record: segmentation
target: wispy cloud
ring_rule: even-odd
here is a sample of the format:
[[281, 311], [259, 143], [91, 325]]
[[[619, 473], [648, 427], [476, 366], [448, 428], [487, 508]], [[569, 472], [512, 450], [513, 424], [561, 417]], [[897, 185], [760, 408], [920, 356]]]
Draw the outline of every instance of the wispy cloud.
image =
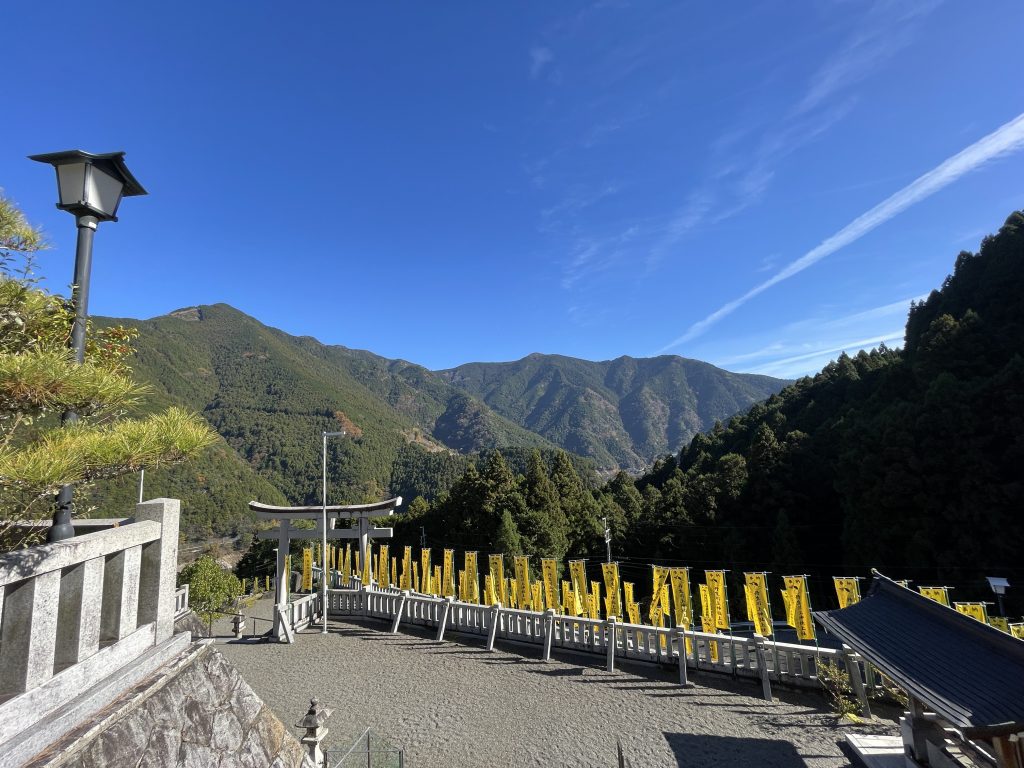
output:
[[[833, 55], [829, 56], [811, 76], [804, 92], [787, 112], [766, 126], [760, 138], [751, 135], [749, 115], [738, 125], [726, 129], [711, 145], [712, 165], [704, 182], [689, 194], [687, 202], [673, 215], [663, 237], [653, 245], [645, 261], [650, 272], [687, 233], [702, 225], [715, 225], [734, 217], [761, 200], [769, 189], [779, 166], [788, 157], [815, 140], [848, 115], [858, 101], [849, 90], [878, 69], [914, 39], [917, 21], [923, 18], [939, 4], [940, 0], [924, 0], [909, 7], [891, 0], [880, 0], [872, 5]], [[749, 137], [755, 141], [745, 150], [740, 146]]]
[[534, 79], [538, 78], [547, 64], [549, 64], [554, 58], [553, 54], [549, 48], [541, 46], [535, 46], [529, 50], [530, 68], [530, 77]]
[[[900, 340], [903, 332], [895, 330], [896, 323], [904, 324], [911, 302], [925, 299], [925, 295], [917, 295], [835, 317], [835, 308], [827, 306], [801, 320], [789, 323], [779, 328], [755, 331], [752, 337], [731, 340], [732, 348], [740, 351], [722, 353], [722, 344], [710, 350], [709, 357], [718, 365], [743, 372], [766, 373], [788, 377], [802, 375], [816, 371], [839, 351], [854, 353], [860, 349], [876, 346], [883, 341], [889, 343]], [[755, 346], [754, 351], [744, 351], [744, 347]]]
[[766, 280], [689, 327], [686, 332], [659, 350], [662, 353], [699, 336], [713, 325], [768, 289], [790, 278], [860, 238], [908, 208], [947, 186], [966, 174], [993, 160], [1024, 148], [1024, 112], [995, 131], [948, 159], [857, 218], [814, 248]]
[[860, 25], [833, 55], [829, 57], [812, 77], [807, 91], [795, 109], [797, 113], [804, 113], [817, 107], [835, 93], [859, 82], [878, 69], [914, 39], [914, 21], [925, 16], [939, 5], [939, 0], [919, 0], [913, 4], [884, 0], [873, 4]]
[[821, 367], [838, 354], [844, 352], [855, 353], [861, 350], [876, 347], [883, 343], [891, 345], [895, 342], [903, 342], [904, 331], [899, 329], [871, 337], [845, 341], [827, 348], [818, 348], [811, 351], [778, 359], [747, 369], [747, 372], [786, 377], [805, 375]]

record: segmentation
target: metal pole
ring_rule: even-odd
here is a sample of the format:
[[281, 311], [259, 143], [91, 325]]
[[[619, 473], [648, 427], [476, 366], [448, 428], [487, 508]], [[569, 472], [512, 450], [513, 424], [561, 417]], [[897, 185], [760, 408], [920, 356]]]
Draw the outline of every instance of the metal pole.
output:
[[322, 607], [322, 634], [327, 634], [327, 564], [326, 553], [327, 531], [327, 485], [326, 462], [327, 440], [328, 433], [325, 429], [322, 433], [323, 448], [322, 459], [323, 478], [322, 491], [322, 562], [321, 585]]
[[[89, 284], [91, 269], [93, 238], [98, 222], [97, 217], [85, 215], [77, 218], [78, 229], [75, 268], [71, 300], [75, 310], [75, 317], [70, 341], [76, 362], [80, 364], [84, 362]], [[54, 542], [70, 539], [75, 535], [71, 520], [73, 509], [73, 486], [65, 483], [58, 492], [51, 526], [47, 534], [47, 542]], [[61, 425], [71, 425], [78, 421], [77, 413], [69, 410], [62, 414]]]
[[608, 526], [606, 518], [602, 518], [604, 526], [604, 532], [606, 547], [607, 563], [612, 563], [611, 546], [611, 541], [610, 530]]
[[140, 470], [139, 484], [138, 487], [138, 503], [143, 503], [144, 485], [144, 472], [145, 472], [144, 468]]

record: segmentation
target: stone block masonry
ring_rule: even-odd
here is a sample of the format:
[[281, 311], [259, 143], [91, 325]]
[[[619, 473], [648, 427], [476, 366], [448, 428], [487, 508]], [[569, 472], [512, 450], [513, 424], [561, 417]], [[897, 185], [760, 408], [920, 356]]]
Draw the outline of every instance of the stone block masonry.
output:
[[53, 768], [118, 768], [122, 766], [162, 768], [173, 766], [204, 768], [223, 768], [267, 766], [274, 768], [314, 768], [297, 739], [268, 708], [234, 668], [208, 641], [195, 644], [174, 662], [132, 688], [89, 723], [35, 757], [31, 764]]

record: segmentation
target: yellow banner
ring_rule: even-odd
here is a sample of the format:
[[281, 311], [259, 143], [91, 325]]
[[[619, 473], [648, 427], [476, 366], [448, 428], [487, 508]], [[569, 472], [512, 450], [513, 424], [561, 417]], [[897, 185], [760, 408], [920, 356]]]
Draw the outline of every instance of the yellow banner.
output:
[[498, 602], [506, 606], [508, 605], [508, 597], [505, 586], [505, 580], [503, 568], [503, 555], [499, 554], [493, 554], [489, 556], [489, 572], [491, 576], [495, 591], [495, 596]]
[[562, 602], [563, 615], [576, 615], [574, 593], [569, 581], [561, 580]]
[[987, 609], [984, 603], [966, 603], [956, 602], [953, 607], [959, 612], [977, 620], [983, 623], [988, 623]]
[[948, 592], [948, 588], [944, 587], [919, 587], [919, 594], [948, 607], [950, 607]]
[[[701, 631], [705, 633], [715, 633], [715, 610], [713, 593], [709, 588], [707, 584], [699, 584], [699, 588], [701, 604]], [[718, 662], [719, 658], [718, 651], [718, 643], [714, 641], [708, 641], [709, 654], [712, 662]]]
[[851, 577], [834, 577], [834, 582], [840, 609], [844, 609], [851, 605], [858, 603], [861, 598], [858, 579]]
[[418, 567], [419, 564], [414, 561], [412, 564], [413, 580], [413, 590], [418, 593], [420, 592], [420, 579]]
[[706, 578], [709, 589], [712, 593], [715, 607], [715, 622], [718, 629], [731, 630], [731, 623], [729, 613], [727, 591], [724, 571], [706, 571]]
[[302, 569], [301, 590], [304, 592], [312, 592], [312, 569], [313, 553], [311, 548], [305, 548], [302, 554]]
[[664, 592], [664, 587], [669, 577], [669, 569], [658, 566], [654, 566], [652, 570], [652, 592], [651, 605], [649, 611], [649, 618], [653, 626], [661, 626], [655, 621], [660, 621], [659, 617], [663, 615], [664, 611], [662, 604], [662, 599]]
[[541, 582], [537, 581], [532, 583], [531, 588], [532, 610], [540, 612], [544, 610], [544, 605], [543, 586]]
[[431, 583], [431, 594], [438, 595], [443, 586], [442, 569], [441, 565], [434, 565], [432, 570]]
[[342, 560], [342, 565], [341, 569], [343, 576], [343, 586], [347, 588], [350, 579], [352, 574], [351, 565], [351, 544], [346, 544]]
[[621, 621], [624, 617], [620, 603], [619, 590], [619, 575], [617, 563], [605, 563], [601, 565], [606, 597], [606, 616], [616, 616]]
[[377, 578], [379, 587], [384, 588], [390, 586], [389, 571], [389, 545], [380, 545], [378, 553], [378, 569]]
[[[371, 584], [371, 577], [372, 573], [371, 568], [371, 558], [372, 544], [368, 543], [367, 555], [365, 560], [362, 565], [362, 576], [361, 581], [363, 586], [367, 586]], [[358, 562], [360, 555], [357, 551], [356, 555], [358, 568], [359, 564]]]
[[548, 609], [553, 608], [557, 611], [559, 609], [558, 596], [558, 570], [556, 559], [545, 558], [541, 560], [543, 582], [547, 606]]
[[1014, 623], [1009, 625], [1009, 630], [1011, 635], [1016, 638], [1024, 640], [1024, 622], [1019, 623]]
[[685, 568], [673, 568], [670, 572], [670, 579], [672, 587], [676, 626], [689, 630], [692, 622], [690, 603], [689, 569]]
[[457, 599], [460, 601], [466, 601], [466, 586], [465, 571], [459, 568], [458, 573], [458, 586]]
[[783, 578], [787, 595], [787, 621], [792, 615], [793, 621], [789, 623], [797, 630], [797, 635], [800, 640], [814, 640], [816, 636], [810, 609], [810, 605], [805, 576], [789, 576]]
[[641, 624], [640, 607], [636, 602], [630, 601], [626, 601], [626, 608], [629, 619], [629, 623], [637, 625]]
[[432, 583], [431, 552], [430, 548], [421, 548], [420, 568], [421, 574], [421, 590], [423, 594], [435, 594], [436, 586]]
[[518, 603], [519, 592], [517, 586], [516, 580], [514, 577], [509, 579], [509, 583], [508, 590], [510, 601], [509, 607], [516, 609], [520, 607]]
[[455, 596], [454, 550], [445, 548], [443, 560], [442, 585], [441, 597]]
[[627, 607], [634, 602], [634, 584], [630, 582], [623, 582], [624, 601]]
[[477, 565], [477, 552], [466, 552], [464, 565], [465, 567], [465, 588], [466, 592], [465, 601], [473, 603], [479, 603], [479, 585]]
[[748, 620], [753, 622], [756, 633], [764, 637], [771, 637], [774, 632], [771, 615], [771, 609], [768, 595], [766, 575], [762, 573], [745, 573], [745, 588]]
[[397, 557], [390, 557], [390, 575], [389, 586], [392, 587], [396, 586], [398, 584], [397, 569]]
[[587, 601], [587, 586], [585, 561], [581, 560], [576, 560], [569, 563], [570, 571], [570, 576], [575, 593], [575, 602], [576, 610], [574, 615], [581, 615], [586, 611]]
[[518, 605], [520, 609], [527, 609], [531, 607], [532, 601], [532, 593], [529, 576], [529, 560], [528, 556], [514, 556], [514, 569], [516, 584], [518, 591], [516, 597]]
[[590, 581], [591, 588], [588, 600], [589, 618], [597, 620], [601, 619], [600, 602], [600, 593], [601, 587], [599, 581]]
[[493, 587], [493, 581], [490, 574], [486, 574], [484, 578], [484, 600], [486, 605], [493, 605], [497, 602], [495, 598]]
[[1008, 621], [1005, 617], [989, 617], [989, 624], [995, 628], [1009, 634], [1010, 632]]
[[402, 590], [412, 590], [412, 546], [405, 546], [403, 551], [402, 568], [399, 585]]

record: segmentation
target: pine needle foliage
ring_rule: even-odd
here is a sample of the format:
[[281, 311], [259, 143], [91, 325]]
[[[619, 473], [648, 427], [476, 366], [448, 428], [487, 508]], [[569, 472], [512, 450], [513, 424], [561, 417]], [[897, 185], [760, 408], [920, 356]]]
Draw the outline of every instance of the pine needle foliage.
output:
[[[216, 435], [198, 415], [177, 407], [140, 419], [123, 419], [127, 409], [136, 407], [149, 390], [133, 380], [128, 364], [135, 332], [118, 325], [87, 333], [85, 361], [79, 365], [68, 348], [74, 316], [70, 302], [39, 287], [33, 271], [35, 254], [46, 246], [43, 236], [27, 222], [17, 207], [0, 195], [0, 514], [8, 524], [46, 513], [54, 494], [63, 484], [81, 484], [182, 461], [199, 453], [215, 441]], [[61, 413], [75, 411], [78, 420], [60, 425]]]

